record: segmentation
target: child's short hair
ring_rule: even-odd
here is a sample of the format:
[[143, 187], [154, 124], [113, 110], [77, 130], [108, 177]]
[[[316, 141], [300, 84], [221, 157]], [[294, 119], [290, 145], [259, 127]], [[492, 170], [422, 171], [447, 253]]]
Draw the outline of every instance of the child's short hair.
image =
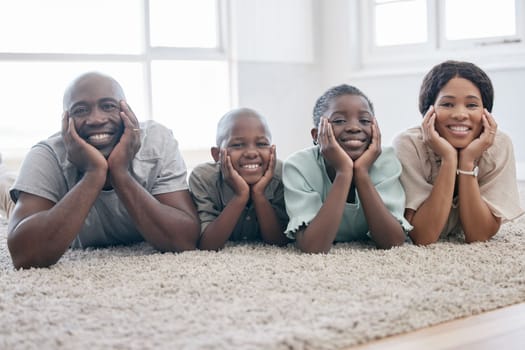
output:
[[494, 96], [494, 90], [490, 79], [484, 71], [473, 63], [467, 62], [449, 60], [434, 66], [426, 75], [423, 80], [420, 90], [419, 97], [419, 110], [423, 116], [431, 105], [433, 105], [441, 89], [453, 78], [458, 77], [466, 79], [473, 83], [479, 90], [482, 98], [483, 106], [490, 112], [492, 111]]
[[228, 112], [222, 116], [217, 125], [216, 142], [217, 147], [222, 147], [223, 143], [229, 138], [232, 127], [235, 120], [239, 117], [248, 115], [256, 118], [260, 121], [264, 128], [265, 132], [271, 142], [271, 133], [267, 123], [266, 118], [254, 110], [249, 108], [242, 107], [234, 109]]
[[340, 84], [342, 85], [335, 86], [327, 90], [323, 95], [319, 97], [315, 104], [313, 111], [313, 122], [316, 127], [319, 125], [320, 119], [327, 110], [328, 110], [330, 102], [336, 98], [345, 95], [355, 95], [363, 97], [367, 102], [373, 115], [375, 115], [373, 104], [370, 100], [362, 91], [355, 87], [350, 85], [344, 84]]

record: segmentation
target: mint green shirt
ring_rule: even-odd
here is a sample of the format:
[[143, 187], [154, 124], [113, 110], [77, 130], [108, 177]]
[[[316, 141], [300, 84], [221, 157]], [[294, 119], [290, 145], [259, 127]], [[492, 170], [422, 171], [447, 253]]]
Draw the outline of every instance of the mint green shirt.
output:
[[[321, 208], [332, 186], [332, 183], [326, 171], [324, 159], [320, 152], [319, 146], [314, 146], [294, 153], [284, 162], [283, 173], [284, 192], [286, 208], [290, 220], [285, 233], [290, 238], [294, 239], [297, 231], [304, 226], [309, 225]], [[398, 221], [406, 234], [413, 228], [404, 217], [405, 201], [405, 194], [399, 179], [402, 168], [392, 149], [388, 147], [382, 149], [382, 153], [369, 170], [371, 180], [387, 208]], [[357, 190], [355, 203], [346, 203], [341, 222], [334, 242], [344, 242], [365, 239], [369, 239], [369, 229]]]

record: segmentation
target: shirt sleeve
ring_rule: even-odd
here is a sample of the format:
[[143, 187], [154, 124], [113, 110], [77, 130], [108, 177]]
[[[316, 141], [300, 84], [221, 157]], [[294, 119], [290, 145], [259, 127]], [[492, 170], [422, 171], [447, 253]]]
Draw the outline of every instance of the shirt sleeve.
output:
[[289, 218], [286, 211], [285, 206], [284, 191], [284, 187], [282, 181], [282, 163], [278, 159], [274, 178], [271, 180], [276, 183], [270, 203], [275, 212], [280, 223], [281, 227], [286, 227], [289, 221]]
[[53, 152], [48, 146], [41, 144], [37, 144], [30, 150], [24, 159], [18, 175], [14, 184], [10, 191], [10, 195], [13, 201], [17, 202], [21, 192], [23, 192], [42, 197], [56, 203], [64, 196], [67, 191], [67, 184], [61, 167], [57, 158]]
[[524, 212], [520, 206], [519, 191], [516, 176], [516, 165], [512, 143], [510, 137], [503, 133], [498, 131], [493, 145], [489, 148], [481, 159], [478, 166], [480, 170], [479, 179], [480, 192], [483, 199], [487, 204], [494, 215], [503, 219], [504, 222], [514, 219], [523, 214]]
[[419, 147], [417, 138], [411, 137], [408, 133], [403, 133], [393, 140], [393, 145], [396, 155], [402, 166], [402, 170], [400, 180], [405, 192], [406, 198], [406, 202], [405, 207], [416, 211], [429, 196], [432, 190], [433, 185], [426, 180], [430, 177], [431, 166], [425, 166], [426, 153], [425, 147]]
[[219, 216], [222, 210], [218, 205], [217, 190], [211, 180], [210, 171], [207, 172], [203, 166], [196, 166], [191, 173], [189, 177], [189, 186], [191, 194], [197, 209], [201, 224], [201, 234], [205, 229], [205, 228]]
[[322, 190], [322, 180], [320, 171], [315, 165], [315, 160], [306, 158], [304, 153], [299, 153], [292, 156], [285, 161], [283, 168], [283, 173], [284, 195], [286, 208], [289, 218], [289, 222], [285, 233], [290, 239], [295, 239], [295, 235], [300, 228], [308, 225], [315, 217], [323, 204], [320, 190]]
[[[374, 164], [372, 175], [372, 180], [377, 191], [383, 201], [385, 206], [401, 225], [406, 235], [406, 233], [413, 229], [412, 225], [408, 222], [404, 216], [406, 195], [403, 187], [400, 181], [400, 176], [402, 172], [402, 168], [400, 163], [391, 147], [385, 147], [380, 157], [381, 161], [377, 160]], [[379, 179], [375, 179], [376, 175]]]
[[[153, 181], [153, 185], [150, 192], [154, 195], [189, 189], [188, 188], [187, 179], [187, 169], [183, 158], [178, 146], [178, 141], [174, 138], [172, 131], [159, 124], [154, 124], [149, 128], [147, 137], [143, 142], [148, 144], [141, 156], [147, 161], [149, 156], [147, 153], [151, 148], [161, 147], [158, 151], [160, 155], [160, 168], [156, 173], [156, 177]], [[151, 176], [151, 174], [145, 174], [145, 177]], [[157, 141], [162, 140], [161, 143]]]

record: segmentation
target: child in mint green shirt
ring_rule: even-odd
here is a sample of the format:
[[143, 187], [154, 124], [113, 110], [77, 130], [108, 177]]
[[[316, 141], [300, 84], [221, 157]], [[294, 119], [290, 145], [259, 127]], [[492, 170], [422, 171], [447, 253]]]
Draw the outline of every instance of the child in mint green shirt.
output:
[[402, 168], [392, 149], [381, 147], [381, 136], [375, 117], [372, 103], [359, 89], [348, 85], [340, 85], [330, 89], [318, 99], [313, 111], [314, 127], [311, 131], [314, 146], [294, 153], [284, 162], [283, 175], [286, 208], [290, 219], [286, 232], [288, 237], [296, 239], [298, 247], [303, 251], [313, 253], [328, 252], [333, 243], [367, 239], [371, 238], [379, 248], [387, 249], [404, 243], [411, 226], [404, 217], [405, 197], [399, 178]]

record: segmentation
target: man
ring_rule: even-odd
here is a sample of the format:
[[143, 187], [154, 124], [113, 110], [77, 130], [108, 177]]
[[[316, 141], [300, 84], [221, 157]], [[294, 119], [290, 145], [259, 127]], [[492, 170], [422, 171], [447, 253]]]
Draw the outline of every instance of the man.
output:
[[62, 132], [34, 146], [25, 158], [10, 194], [16, 204], [8, 223], [8, 246], [15, 268], [46, 267], [56, 263], [69, 247], [80, 248], [132, 243], [145, 240], [160, 251], [181, 251], [195, 248], [200, 228], [197, 212], [189, 194], [186, 178], [186, 168], [176, 141], [169, 130], [152, 120], [141, 125], [127, 103], [122, 88], [113, 78], [97, 73], [87, 73], [74, 80], [65, 92], [63, 102]]

